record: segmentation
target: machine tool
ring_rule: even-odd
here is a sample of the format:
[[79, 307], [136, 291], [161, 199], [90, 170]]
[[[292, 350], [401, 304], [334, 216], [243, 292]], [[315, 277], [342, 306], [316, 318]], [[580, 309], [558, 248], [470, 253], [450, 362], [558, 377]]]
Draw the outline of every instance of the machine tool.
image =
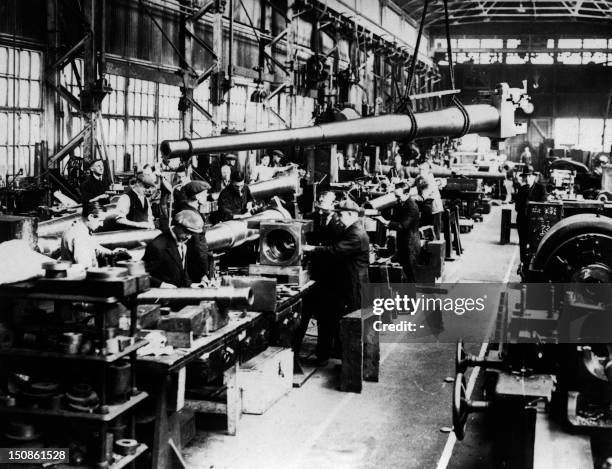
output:
[[[564, 201], [560, 202], [529, 203], [529, 262], [523, 269], [523, 285], [510, 285], [501, 295], [495, 346], [490, 348], [484, 357], [471, 356], [466, 353], [463, 342], [459, 341], [456, 353], [456, 374], [452, 402], [453, 428], [458, 439], [464, 438], [468, 414], [473, 412], [492, 411], [529, 427], [516, 431], [530, 434], [530, 427], [537, 434], [542, 425], [555, 425], [578, 438], [590, 439], [594, 467], [599, 468], [612, 452], [608, 435], [612, 428], [612, 344], [610, 323], [612, 300], [608, 284], [612, 283], [612, 204], [596, 201]], [[485, 401], [471, 400], [466, 397], [465, 373], [468, 368], [477, 366], [485, 369], [484, 389]], [[527, 415], [532, 409], [539, 416], [535, 420]], [[529, 467], [529, 461], [523, 461], [515, 467]]]

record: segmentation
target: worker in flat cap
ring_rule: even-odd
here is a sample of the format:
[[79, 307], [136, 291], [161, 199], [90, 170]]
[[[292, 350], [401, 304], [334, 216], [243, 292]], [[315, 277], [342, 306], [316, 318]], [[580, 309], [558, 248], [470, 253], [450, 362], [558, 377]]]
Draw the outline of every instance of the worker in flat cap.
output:
[[416, 283], [415, 268], [417, 260], [421, 248], [419, 228], [420, 214], [419, 208], [417, 203], [411, 195], [409, 186], [395, 189], [395, 194], [398, 200], [399, 204], [394, 207], [392, 215], [389, 221], [381, 216], [375, 218], [390, 229], [396, 231], [396, 254], [397, 260], [401, 265], [408, 283]]
[[547, 199], [547, 194], [545, 186], [538, 181], [539, 176], [531, 165], [526, 165], [520, 175], [521, 185], [515, 195], [515, 209], [517, 213], [516, 221], [519, 238], [520, 256], [523, 267], [528, 261], [528, 252], [530, 247], [528, 243], [529, 239], [529, 221], [528, 206], [529, 202], [545, 202]]
[[254, 207], [254, 199], [248, 187], [245, 183], [244, 175], [239, 172], [234, 172], [231, 176], [231, 184], [220, 193], [218, 200], [218, 219], [221, 221], [244, 218], [249, 216], [253, 213]]
[[157, 190], [156, 182], [156, 177], [150, 174], [138, 173], [135, 179], [131, 180], [131, 186], [127, 193], [123, 194], [117, 202], [117, 207], [118, 215], [116, 222], [120, 229], [155, 229], [153, 214], [151, 207], [151, 198]]
[[89, 206], [82, 214], [82, 218], [74, 221], [67, 230], [63, 233], [61, 241], [61, 259], [72, 263], [81, 265], [86, 268], [98, 267], [100, 258], [122, 252], [126, 251], [123, 249], [110, 250], [100, 245], [91, 234], [97, 230], [102, 226], [104, 212], [99, 208], [98, 204], [94, 203]]
[[[311, 277], [315, 282], [311, 294], [306, 296], [303, 303], [302, 315], [292, 346], [295, 356], [299, 356], [299, 352], [311, 318], [316, 316], [319, 331], [316, 351], [316, 355], [321, 365], [329, 358], [333, 334], [333, 320], [338, 317], [337, 306], [332, 304], [329, 299], [333, 295], [336, 288], [338, 275], [332, 255], [324, 250], [319, 250], [311, 253], [310, 260]], [[340, 221], [335, 208], [336, 196], [333, 191], [324, 191], [319, 194], [314, 211], [305, 215], [306, 219], [313, 220], [313, 230], [307, 234], [307, 243], [313, 246], [332, 246], [344, 231], [344, 226]]]
[[328, 300], [330, 305], [330, 314], [321, 315], [319, 322], [321, 328], [319, 332], [317, 357], [321, 366], [334, 354], [340, 354], [339, 330], [341, 317], [362, 307], [362, 284], [368, 283], [369, 249], [369, 239], [361, 218], [362, 210], [357, 203], [351, 200], [344, 200], [336, 205], [335, 210], [344, 229], [337, 239], [330, 246], [307, 246], [305, 250], [317, 253], [325, 253], [329, 255], [330, 265], [334, 265], [335, 281], [334, 289], [329, 292]]
[[100, 204], [107, 203], [109, 200], [109, 196], [107, 192], [111, 186], [104, 177], [104, 162], [100, 159], [91, 160], [89, 167], [89, 175], [81, 182], [80, 189], [82, 200], [83, 214], [86, 216], [90, 207], [96, 202]]
[[[145, 268], [150, 277], [151, 286], [157, 288], [185, 288], [191, 286], [192, 280], [189, 274], [189, 263], [199, 261], [199, 254], [189, 244], [190, 239], [202, 233], [204, 225], [202, 218], [192, 210], [184, 210], [177, 213], [173, 218], [172, 224], [168, 230], [163, 232], [149, 243], [147, 245], [143, 259], [145, 263]], [[195, 279], [196, 283], [201, 279]]]
[[[194, 282], [202, 280], [206, 282], [212, 277], [213, 273], [212, 265], [213, 265], [212, 259], [209, 253], [205, 235], [205, 229], [199, 234], [195, 234], [188, 243], [188, 248], [192, 249], [197, 255], [191, 256], [187, 261], [187, 270], [190, 277]], [[181, 200], [174, 205], [173, 210], [175, 214], [185, 210], [190, 211], [202, 218], [203, 222], [206, 223], [206, 219], [203, 213], [203, 205], [208, 201], [208, 193], [211, 187], [207, 182], [199, 180], [197, 181], [191, 181], [184, 185], [181, 190], [182, 196]]]

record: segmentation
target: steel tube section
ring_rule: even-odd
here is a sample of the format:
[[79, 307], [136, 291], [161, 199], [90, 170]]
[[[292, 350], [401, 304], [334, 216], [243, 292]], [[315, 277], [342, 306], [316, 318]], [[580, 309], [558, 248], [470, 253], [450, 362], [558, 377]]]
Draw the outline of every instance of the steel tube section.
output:
[[291, 174], [280, 176], [266, 181], [256, 182], [249, 185], [249, 188], [252, 195], [256, 200], [266, 200], [276, 195], [283, 195], [297, 193], [299, 186], [299, 180], [297, 172], [292, 172]]
[[378, 197], [367, 202], [363, 205], [367, 209], [378, 210], [378, 211], [393, 207], [398, 204], [398, 199], [395, 193], [391, 192], [391, 193]]
[[[226, 151], [238, 151], [282, 146], [315, 145], [339, 143], [377, 142], [402, 141], [412, 137], [416, 138], [459, 135], [464, 127], [464, 116], [458, 108], [454, 107], [441, 110], [415, 114], [416, 128], [413, 133], [412, 122], [408, 115], [395, 114], [328, 123], [313, 126], [291, 129], [246, 133], [188, 140], [162, 141], [160, 148], [165, 158], [187, 157], [193, 154], [202, 154]], [[500, 127], [501, 116], [497, 108], [488, 104], [465, 105], [469, 120], [468, 133], [492, 133]]]
[[[258, 221], [267, 220], [285, 220], [291, 218], [290, 214], [281, 208], [271, 208], [245, 219], [228, 221], [220, 223], [207, 230], [205, 236], [209, 249], [216, 251], [229, 249], [259, 238], [259, 230], [255, 229]], [[97, 233], [93, 235], [97, 242], [103, 246], [112, 249], [119, 248], [134, 249], [152, 240], [160, 234], [160, 230], [122, 230], [117, 231]], [[72, 222], [81, 215], [63, 217], [60, 223], [55, 223], [52, 230], [48, 228], [45, 233], [50, 231], [50, 235], [39, 236], [38, 245], [40, 252], [46, 255], [50, 255], [57, 252], [60, 248], [62, 231], [69, 227]]]
[[95, 233], [93, 236], [97, 243], [109, 249], [122, 248], [129, 249], [136, 248], [144, 243], [148, 243], [159, 235], [162, 232], [158, 230], [141, 230], [136, 229], [132, 230], [124, 230], [107, 232]]
[[[503, 179], [505, 176], [501, 173], [495, 173], [476, 171], [455, 171], [447, 169], [434, 168], [431, 173], [437, 178], [451, 178], [456, 177], [458, 178], [463, 177], [473, 179], [485, 179], [490, 180]], [[420, 172], [419, 168], [414, 168], [410, 167], [405, 169], [407, 169], [411, 177], [415, 177], [419, 176]]]
[[[39, 237], [61, 236], [63, 232], [67, 230], [74, 221], [81, 218], [81, 209], [79, 208], [77, 212], [72, 214], [39, 222], [37, 232]], [[105, 223], [116, 218], [118, 215], [116, 208], [116, 204], [110, 204], [105, 206], [104, 205], [105, 212], [101, 213]]]
[[143, 304], [156, 303], [160, 301], [175, 301], [183, 303], [198, 303], [202, 301], [216, 301], [220, 306], [247, 307], [252, 305], [254, 300], [254, 296], [252, 288], [248, 287], [239, 288], [229, 287], [218, 287], [216, 288], [171, 288], [167, 289], [157, 288], [152, 288], [145, 292], [138, 295], [137, 302]]
[[265, 220], [284, 220], [292, 218], [284, 209], [269, 209], [262, 212], [251, 217], [240, 220], [233, 220], [217, 224], [207, 231], [205, 236], [209, 250], [217, 251], [227, 249], [238, 246], [248, 241], [254, 240], [259, 237], [259, 230], [250, 228], [255, 222]]

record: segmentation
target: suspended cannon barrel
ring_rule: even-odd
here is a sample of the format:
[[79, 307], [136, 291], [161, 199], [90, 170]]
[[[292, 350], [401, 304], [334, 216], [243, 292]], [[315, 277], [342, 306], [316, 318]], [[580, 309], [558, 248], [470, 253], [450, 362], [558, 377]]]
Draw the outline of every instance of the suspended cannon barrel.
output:
[[202, 301], [216, 301], [220, 306], [241, 308], [251, 306], [254, 300], [254, 294], [252, 288], [248, 287], [241, 288], [227, 287], [218, 287], [216, 288], [172, 288], [168, 289], [158, 288], [153, 288], [138, 295], [137, 300], [139, 304], [149, 304], [156, 303], [160, 301], [174, 301], [182, 303], [189, 303], [196, 304]]
[[227, 151], [238, 151], [276, 147], [304, 145], [317, 145], [342, 143], [408, 141], [417, 138], [459, 136], [465, 133], [476, 133], [496, 138], [505, 138], [516, 135], [517, 129], [514, 120], [514, 111], [525, 95], [522, 90], [510, 89], [507, 84], [501, 83], [491, 96], [491, 104], [477, 104], [464, 106], [465, 114], [460, 108], [455, 106], [433, 112], [415, 113], [412, 117], [405, 114], [393, 114], [333, 122], [299, 128], [216, 136], [207, 138], [174, 140], [166, 140], [161, 143], [160, 150], [165, 158], [184, 158], [193, 155]]
[[[416, 126], [408, 115], [387, 115], [314, 125], [310, 127], [226, 135], [188, 140], [162, 141], [160, 148], [165, 158], [180, 158], [195, 154], [201, 154], [226, 151], [238, 151], [282, 146], [315, 145], [343, 143], [404, 141], [417, 138], [460, 135], [464, 129], [465, 117], [457, 106], [437, 111], [414, 114]], [[464, 106], [469, 117], [468, 133], [495, 133], [500, 127], [500, 112], [494, 106], [486, 104]]]

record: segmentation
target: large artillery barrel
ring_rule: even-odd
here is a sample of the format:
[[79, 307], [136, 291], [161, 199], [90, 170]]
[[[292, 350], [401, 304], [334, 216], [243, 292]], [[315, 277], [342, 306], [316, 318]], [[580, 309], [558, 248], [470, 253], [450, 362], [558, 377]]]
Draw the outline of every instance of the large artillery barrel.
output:
[[249, 287], [240, 288], [228, 287], [219, 287], [217, 288], [172, 288], [168, 289], [158, 288], [154, 288], [138, 295], [137, 299], [138, 303], [145, 304], [156, 303], [160, 301], [174, 301], [182, 303], [189, 303], [196, 304], [202, 301], [216, 301], [220, 306], [227, 307], [235, 307], [239, 308], [251, 306], [254, 300], [253, 290]]
[[378, 211], [393, 207], [398, 204], [398, 197], [392, 192], [365, 202], [364, 207], [367, 209], [378, 210]]
[[274, 178], [269, 180], [253, 183], [248, 186], [252, 195], [257, 200], [266, 200], [276, 195], [281, 195], [292, 194], [298, 192], [299, 186], [299, 178], [297, 172], [293, 171], [292, 173]]
[[[215, 225], [206, 231], [205, 236], [209, 250], [219, 251], [232, 248], [259, 238], [259, 231], [256, 223], [262, 220], [282, 220], [291, 218], [290, 214], [281, 208], [270, 208], [260, 213], [244, 219], [227, 221]], [[137, 230], [124, 230], [98, 233], [94, 234], [94, 239], [101, 245], [110, 249], [121, 248], [134, 249], [150, 241], [160, 234], [159, 230]], [[39, 236], [38, 245], [40, 252], [46, 255], [53, 255], [59, 251], [61, 242], [61, 233], [49, 236]]]
[[[464, 114], [456, 106], [436, 111], [414, 114], [414, 124], [410, 116], [403, 114], [393, 114], [320, 124], [314, 126], [291, 129], [225, 135], [188, 140], [162, 141], [160, 148], [165, 158], [175, 158], [215, 152], [233, 151], [302, 145], [315, 145], [341, 143], [376, 142], [404, 141], [419, 138], [447, 136], [458, 136], [463, 132], [466, 121]], [[501, 113], [495, 106], [487, 104], [477, 104], [464, 106], [468, 117], [468, 133], [495, 134], [500, 131]]]
[[290, 214], [281, 208], [271, 208], [251, 217], [239, 220], [232, 220], [220, 223], [214, 226], [206, 232], [206, 241], [210, 250], [220, 250], [227, 249], [238, 246], [248, 241], [254, 240], [259, 237], [259, 229], [253, 229], [255, 223], [262, 220], [282, 220], [291, 218]]
[[[39, 237], [46, 237], [61, 236], [70, 226], [74, 221], [81, 218], [81, 210], [79, 207], [76, 213], [74, 213], [60, 217], [50, 219], [38, 223], [38, 228], [37, 232]], [[100, 215], [105, 223], [109, 222], [115, 219], [118, 215], [116, 204], [110, 204], [103, 206], [104, 210]]]

